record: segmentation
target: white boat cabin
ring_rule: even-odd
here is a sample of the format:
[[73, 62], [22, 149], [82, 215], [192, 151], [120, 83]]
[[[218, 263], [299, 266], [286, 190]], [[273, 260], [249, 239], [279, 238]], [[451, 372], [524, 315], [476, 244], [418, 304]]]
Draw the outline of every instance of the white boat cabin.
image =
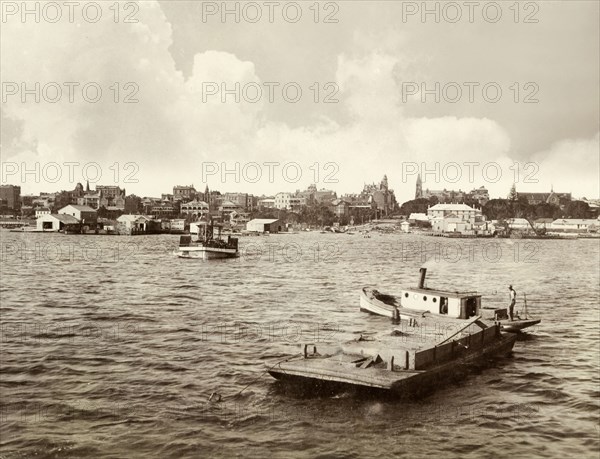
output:
[[425, 284], [426, 268], [421, 268], [419, 284], [417, 288], [401, 290], [401, 303], [402, 307], [421, 311], [428, 311], [433, 314], [444, 315], [451, 318], [468, 319], [479, 315], [481, 306], [481, 295], [476, 294], [476, 292], [452, 292], [426, 288]]
[[467, 319], [479, 315], [479, 311], [481, 306], [481, 296], [470, 292], [453, 292], [443, 291], [425, 288], [415, 288], [401, 290], [401, 303], [402, 307], [408, 308], [421, 311], [428, 311], [433, 314], [445, 315], [454, 318]]

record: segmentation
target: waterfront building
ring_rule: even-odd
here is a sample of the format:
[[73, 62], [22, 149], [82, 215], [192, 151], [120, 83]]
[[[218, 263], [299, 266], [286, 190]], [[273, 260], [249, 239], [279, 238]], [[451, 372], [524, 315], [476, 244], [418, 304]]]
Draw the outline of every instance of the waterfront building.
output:
[[574, 233], [579, 233], [598, 232], [600, 228], [600, 219], [556, 219], [551, 223], [549, 231], [553, 232]]
[[246, 226], [247, 231], [254, 232], [263, 233], [267, 232], [272, 233], [276, 233], [282, 231], [282, 223], [277, 219], [253, 219], [248, 222]]
[[78, 232], [80, 228], [80, 220], [71, 215], [65, 214], [43, 214], [36, 220], [36, 226], [38, 231], [47, 231], [51, 232], [68, 231]]
[[185, 219], [171, 219], [170, 222], [170, 226], [169, 230], [172, 232], [184, 232], [185, 230]]
[[79, 221], [87, 225], [95, 224], [97, 220], [97, 211], [89, 206], [70, 204], [58, 210], [58, 214], [65, 215], [70, 215], [74, 217]]
[[135, 234], [148, 232], [147, 231], [149, 227], [149, 223], [151, 219], [147, 217], [142, 215], [137, 215], [125, 214], [117, 217], [117, 227], [119, 234]]
[[453, 215], [464, 220], [469, 220], [480, 214], [481, 216], [481, 210], [475, 209], [465, 204], [447, 204], [437, 204], [428, 208], [427, 215], [431, 220], [436, 219], [440, 219]]
[[433, 231], [439, 233], [457, 233], [473, 235], [480, 234], [488, 229], [486, 225], [482, 225], [485, 221], [481, 213], [481, 210], [475, 209], [465, 204], [437, 204], [428, 208], [427, 215], [431, 222]]
[[40, 207], [42, 208], [37, 208], [35, 211], [35, 217], [36, 219], [43, 215], [46, 215], [51, 214], [51, 210], [50, 209], [45, 207]]

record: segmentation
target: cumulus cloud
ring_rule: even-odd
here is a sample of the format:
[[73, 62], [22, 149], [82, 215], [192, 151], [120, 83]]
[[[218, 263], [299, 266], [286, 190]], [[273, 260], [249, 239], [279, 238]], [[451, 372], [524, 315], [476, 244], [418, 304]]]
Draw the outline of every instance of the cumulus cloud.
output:
[[[98, 23], [75, 22], [59, 24], [11, 21], [3, 25], [2, 64], [4, 81], [22, 83], [79, 82], [73, 104], [64, 96], [58, 103], [22, 101], [15, 95], [2, 104], [2, 137], [3, 161], [58, 161], [99, 162], [109, 179], [108, 167], [114, 162], [139, 164], [138, 184], [126, 185], [128, 192], [156, 196], [171, 189], [174, 184], [191, 183], [203, 188], [201, 172], [202, 162], [235, 163], [278, 161], [282, 163], [294, 161], [302, 166], [302, 178], [291, 184], [278, 172], [272, 184], [265, 175], [259, 183], [237, 182], [230, 174], [224, 184], [220, 176], [209, 177], [208, 186], [225, 191], [245, 190], [256, 194], [303, 188], [313, 181], [341, 192], [358, 192], [364, 183], [378, 180], [387, 173], [401, 200], [413, 197], [415, 176], [402, 181], [402, 162], [426, 163], [427, 168], [452, 162], [499, 162], [506, 172], [511, 163], [511, 140], [506, 130], [493, 119], [469, 117], [410, 118], [401, 104], [400, 81], [413, 81], [418, 75], [412, 58], [396, 50], [404, 42], [390, 35], [376, 48], [358, 46], [352, 54], [342, 53], [337, 56], [336, 80], [340, 107], [347, 117], [342, 121], [323, 116], [297, 127], [268, 116], [266, 93], [258, 102], [236, 101], [229, 95], [223, 104], [219, 94], [206, 98], [207, 83], [225, 84], [227, 88], [265, 85], [254, 63], [223, 50], [206, 50], [195, 55], [191, 73], [187, 78], [177, 69], [171, 52], [172, 28], [158, 3], [141, 2], [136, 24], [115, 23], [108, 14]], [[598, 142], [598, 137], [591, 141], [566, 142], [540, 155], [541, 168], [551, 174], [564, 170], [558, 166], [568, 159], [575, 172], [587, 170], [586, 159]], [[94, 104], [81, 99], [81, 86], [94, 81], [104, 90], [101, 100]], [[482, 181], [468, 182], [466, 173], [459, 183], [432, 183], [430, 188], [489, 185]], [[324, 167], [329, 162], [339, 165], [332, 177], [339, 183], [323, 183], [324, 176], [336, 169]], [[512, 182], [508, 180], [488, 186], [504, 194]], [[50, 188], [24, 183], [25, 193]], [[70, 189], [75, 184], [62, 182], [52, 186]], [[122, 103], [127, 95], [139, 100], [135, 103]], [[119, 84], [118, 104], [112, 86]], [[309, 167], [318, 162], [319, 175]], [[365, 36], [358, 35], [356, 39], [365, 42]]]

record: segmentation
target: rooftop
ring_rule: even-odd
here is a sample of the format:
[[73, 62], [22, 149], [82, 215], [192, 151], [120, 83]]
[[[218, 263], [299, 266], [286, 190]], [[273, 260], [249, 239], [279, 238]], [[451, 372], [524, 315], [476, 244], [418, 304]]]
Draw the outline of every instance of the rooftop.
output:
[[254, 219], [247, 223], [269, 224], [271, 224], [278, 221], [278, 219]]
[[39, 218], [47, 219], [48, 218], [53, 218], [60, 221], [61, 222], [67, 224], [79, 224], [79, 220], [76, 218], [70, 215], [66, 214], [46, 214]]
[[429, 208], [429, 210], [448, 211], [473, 211], [477, 210], [473, 208], [463, 203], [464, 204], [437, 204]]
[[77, 210], [84, 212], [96, 212], [96, 210], [91, 207], [84, 205], [78, 205], [70, 204], [60, 209], [59, 212], [60, 212], [68, 207], [71, 207]]

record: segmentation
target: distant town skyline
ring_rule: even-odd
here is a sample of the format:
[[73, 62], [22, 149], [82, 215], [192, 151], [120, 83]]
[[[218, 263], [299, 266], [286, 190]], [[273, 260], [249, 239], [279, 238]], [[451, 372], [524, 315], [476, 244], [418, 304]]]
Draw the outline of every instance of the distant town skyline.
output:
[[[217, 186], [209, 188], [213, 191], [218, 191], [222, 193], [244, 193], [259, 197], [273, 197], [279, 193], [294, 193], [298, 191], [304, 191], [314, 184], [310, 183], [306, 186], [281, 189], [272, 193], [263, 193], [254, 191], [251, 186], [246, 188], [232, 189]], [[489, 192], [489, 188], [484, 185], [463, 188], [448, 186], [444, 187], [437, 183], [430, 187], [424, 182], [423, 191], [435, 192], [444, 191], [469, 193], [482, 187], [486, 188], [491, 199], [506, 199], [512, 185], [507, 188], [503, 194], [495, 195]], [[551, 185], [549, 189], [538, 188], [529, 186], [519, 188], [517, 184], [517, 193], [548, 193], [552, 191], [560, 193], [569, 193], [573, 195], [573, 199], [599, 200], [599, 196], [578, 195], [567, 189]], [[162, 195], [171, 194], [174, 186], [193, 186], [198, 192], [202, 192], [207, 184], [200, 186], [193, 183], [187, 184], [179, 183], [166, 190], [159, 190], [149, 193], [138, 193], [135, 189], [135, 184], [126, 184], [127, 195], [135, 195], [141, 197], [151, 197], [160, 199]], [[2, 183], [2, 185], [12, 185], [21, 186], [21, 196], [38, 196], [43, 193], [58, 193], [62, 191], [71, 191], [78, 185], [68, 189], [48, 187], [40, 188], [40, 191], [29, 192], [23, 186], [12, 183]], [[333, 184], [316, 185], [318, 190], [329, 190], [335, 192], [340, 197], [360, 193], [364, 185], [369, 185], [376, 182], [366, 182], [362, 185], [348, 192], [342, 192]], [[389, 186], [394, 192], [400, 204], [414, 199], [414, 184], [411, 197], [409, 192], [405, 198], [398, 195], [393, 186]], [[113, 186], [113, 184], [100, 183], [96, 184], [90, 182], [90, 189], [95, 192], [96, 186], [101, 187]], [[462, 203], [461, 199], [455, 200]], [[115, 186], [125, 187], [117, 184]]]
[[[363, 189], [364, 185], [375, 184], [381, 180], [381, 176], [359, 182], [354, 185], [341, 187], [341, 183], [327, 183], [301, 180], [295, 183], [278, 180], [265, 186], [258, 183], [228, 181], [222, 182], [212, 176], [204, 183], [198, 180], [187, 183], [181, 180], [164, 189], [140, 182], [136, 183], [114, 183], [109, 179], [89, 183], [90, 188], [94, 189], [98, 186], [119, 186], [126, 189], [128, 194], [134, 194], [141, 197], [157, 197], [172, 192], [173, 187], [193, 185], [198, 191], [203, 191], [205, 187], [222, 192], [238, 192], [251, 194], [257, 196], [273, 196], [280, 192], [289, 192], [302, 191], [314, 184], [319, 189], [328, 189], [334, 191], [340, 196], [357, 193]], [[575, 190], [563, 185], [560, 180], [539, 180], [539, 183], [525, 183], [509, 180], [517, 177], [515, 167], [508, 166], [502, 175], [512, 175], [495, 183], [488, 183], [484, 181], [469, 183], [469, 180], [462, 180], [458, 183], [436, 181], [432, 169], [426, 174], [421, 175], [422, 189], [432, 191], [441, 190], [469, 192], [483, 186], [488, 190], [490, 199], [507, 197], [514, 183], [518, 192], [549, 192], [553, 190], [562, 193], [571, 193], [574, 199], [599, 199], [600, 189], [594, 194], [577, 192], [577, 189], [588, 189], [593, 191], [593, 187], [576, 187]], [[86, 186], [86, 181], [80, 182], [63, 181], [55, 183], [21, 183], [17, 180], [8, 180], [1, 185], [20, 185], [22, 195], [38, 195], [43, 192], [72, 191], [79, 182]], [[414, 199], [417, 176], [413, 174], [408, 175], [405, 184], [391, 173], [386, 173], [390, 186], [400, 203]], [[526, 171], [520, 169], [518, 175], [524, 180], [538, 180], [531, 169]], [[469, 171], [465, 167], [465, 174]]]

